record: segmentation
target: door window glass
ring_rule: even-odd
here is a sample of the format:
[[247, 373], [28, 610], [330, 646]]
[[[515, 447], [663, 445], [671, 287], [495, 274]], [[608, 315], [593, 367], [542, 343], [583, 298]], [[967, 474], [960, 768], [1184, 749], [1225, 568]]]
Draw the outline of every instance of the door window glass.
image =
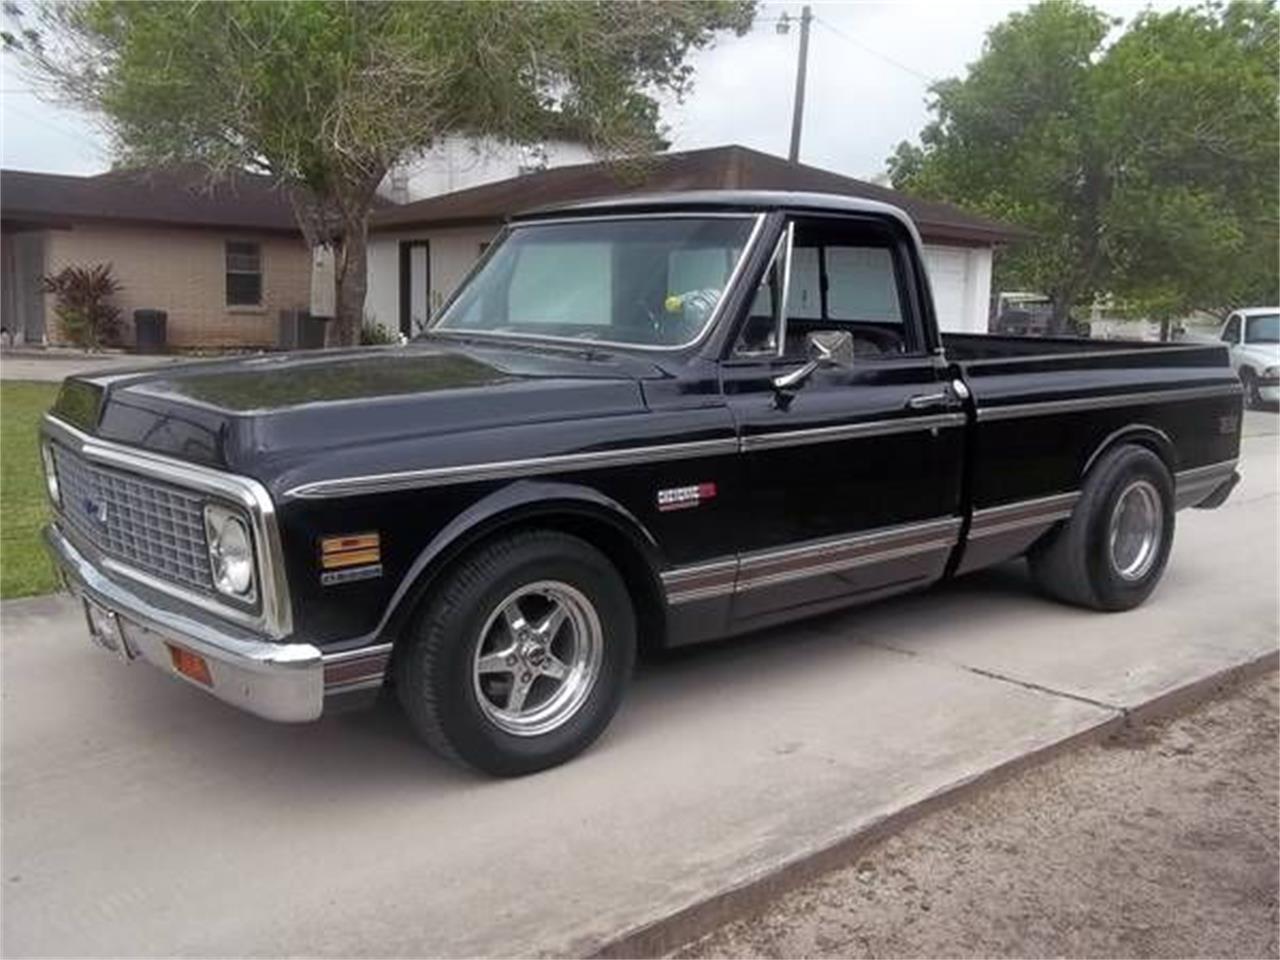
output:
[[788, 317], [818, 319], [822, 317], [821, 279], [820, 262], [820, 248], [796, 245], [793, 250], [791, 261], [791, 273], [788, 300]]
[[1227, 322], [1224, 328], [1221, 339], [1225, 342], [1234, 344], [1239, 342], [1240, 334], [1240, 321], [1239, 316], [1231, 316]]
[[891, 249], [879, 247], [829, 246], [825, 248], [828, 283], [828, 315], [832, 320], [871, 321], [901, 325], [902, 319], [898, 295], [898, 288]]

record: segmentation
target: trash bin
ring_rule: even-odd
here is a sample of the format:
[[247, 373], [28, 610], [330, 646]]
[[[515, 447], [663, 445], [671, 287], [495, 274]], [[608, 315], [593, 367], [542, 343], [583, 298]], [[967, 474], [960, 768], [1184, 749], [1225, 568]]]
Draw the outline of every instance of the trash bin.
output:
[[167, 314], [164, 310], [138, 309], [133, 314], [135, 330], [135, 349], [140, 354], [157, 354], [166, 352], [167, 340]]
[[279, 322], [278, 344], [283, 350], [318, 349], [325, 347], [326, 325], [326, 318], [312, 317], [307, 311], [300, 309], [280, 310]]

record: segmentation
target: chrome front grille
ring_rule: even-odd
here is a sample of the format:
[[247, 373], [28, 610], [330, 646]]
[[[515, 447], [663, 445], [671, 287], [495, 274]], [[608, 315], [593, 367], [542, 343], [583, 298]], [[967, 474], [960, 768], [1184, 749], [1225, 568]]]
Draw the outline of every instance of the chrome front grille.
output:
[[106, 554], [141, 571], [189, 587], [212, 591], [212, 581], [203, 520], [204, 498], [168, 484], [143, 479], [133, 474], [92, 464], [56, 442], [51, 445], [60, 488], [61, 518], [69, 525], [71, 532]]

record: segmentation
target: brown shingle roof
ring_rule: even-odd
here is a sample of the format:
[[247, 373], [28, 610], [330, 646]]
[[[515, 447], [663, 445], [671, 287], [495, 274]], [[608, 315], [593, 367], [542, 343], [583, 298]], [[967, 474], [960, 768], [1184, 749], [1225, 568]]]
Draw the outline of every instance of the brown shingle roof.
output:
[[269, 178], [239, 173], [233, 180], [210, 186], [205, 176], [193, 167], [172, 169], [115, 171], [88, 177], [6, 170], [0, 171], [0, 220], [40, 223], [65, 223], [88, 220], [181, 225], [297, 233], [298, 229], [290, 203]]
[[513, 215], [539, 208], [622, 194], [723, 189], [796, 191], [830, 193], [881, 201], [901, 207], [913, 218], [925, 241], [973, 245], [1003, 242], [1026, 234], [1022, 229], [970, 213], [950, 204], [919, 199], [891, 189], [734, 145], [660, 155], [640, 165], [622, 166], [605, 162], [559, 167], [462, 190], [379, 211], [371, 219], [371, 229], [380, 230], [430, 226], [441, 227], [500, 222]]

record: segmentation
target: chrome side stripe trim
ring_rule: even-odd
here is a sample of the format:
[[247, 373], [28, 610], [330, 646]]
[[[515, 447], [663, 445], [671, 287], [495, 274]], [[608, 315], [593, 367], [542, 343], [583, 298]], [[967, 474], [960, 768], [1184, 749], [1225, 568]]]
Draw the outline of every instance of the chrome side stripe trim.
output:
[[979, 406], [976, 418], [982, 422], [1089, 410], [1218, 397], [1233, 397], [1241, 395], [1242, 389], [1238, 383], [1143, 392], [1117, 395], [1112, 394], [1063, 400], [1038, 401], [991, 407]]
[[1045, 526], [1069, 516], [1081, 494], [1077, 491], [1036, 499], [1019, 501], [974, 511], [968, 538], [972, 540], [1036, 526]]
[[584, 469], [598, 469], [652, 462], [656, 460], [673, 460], [735, 454], [738, 450], [737, 438], [722, 439], [658, 445], [476, 464], [428, 468], [307, 483], [288, 490], [285, 496], [312, 499], [425, 488], [450, 484], [498, 479], [508, 479]]
[[964, 426], [965, 414], [957, 412], [927, 416], [906, 417], [731, 438], [668, 444], [474, 464], [429, 468], [311, 482], [288, 489], [284, 496], [307, 499], [315, 499], [425, 488], [450, 484], [515, 478], [578, 470], [599, 469], [645, 463], [705, 457], [934, 429]]
[[879, 529], [852, 536], [833, 538], [748, 554], [738, 560], [730, 559], [670, 570], [661, 575], [669, 604], [677, 604], [710, 598], [924, 553], [948, 550], [956, 544], [961, 522], [959, 518], [949, 517], [926, 522]]
[[1236, 468], [1238, 460], [1232, 459], [1185, 470], [1175, 473], [1175, 509], [1182, 509], [1204, 500], [1222, 483], [1228, 479]]
[[953, 413], [862, 422], [807, 429], [748, 435], [741, 439], [742, 452], [781, 448], [865, 437], [880, 436], [959, 426], [963, 426], [966, 421], [965, 414], [959, 412]]
[[669, 603], [675, 604], [724, 595], [733, 591], [738, 571], [738, 559], [730, 559], [686, 567], [676, 568], [662, 573], [661, 578]]

